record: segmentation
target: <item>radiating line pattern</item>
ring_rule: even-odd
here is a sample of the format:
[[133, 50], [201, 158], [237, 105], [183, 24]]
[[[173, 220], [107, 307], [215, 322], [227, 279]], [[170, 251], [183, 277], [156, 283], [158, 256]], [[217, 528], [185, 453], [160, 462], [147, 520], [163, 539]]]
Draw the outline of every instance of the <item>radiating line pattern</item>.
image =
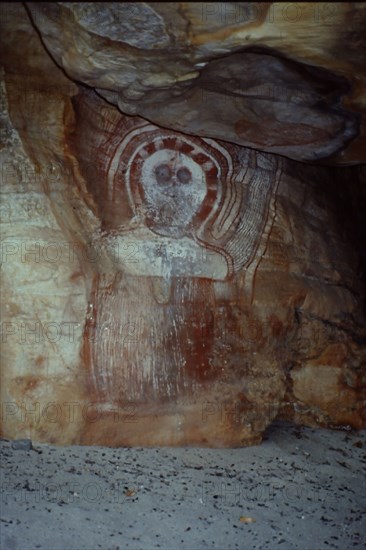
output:
[[[120, 141], [107, 168], [107, 195], [112, 203], [122, 193], [128, 197], [129, 205], [133, 213], [133, 225], [147, 226], [152, 232], [164, 237], [181, 238], [185, 236], [193, 239], [204, 248], [211, 249], [224, 256], [228, 264], [227, 279], [250, 264], [254, 257], [269, 217], [269, 202], [277, 187], [280, 174], [277, 160], [270, 156], [222, 142], [185, 135], [159, 128], [148, 123], [143, 124], [139, 122], [135, 128], [128, 127], [123, 135], [123, 125], [119, 125]], [[154, 171], [158, 168], [166, 172], [165, 181], [157, 181]], [[185, 175], [186, 179], [179, 182], [179, 174]], [[124, 224], [124, 231], [129, 228]]]
[[[276, 191], [281, 174], [281, 163], [277, 158], [228, 143], [186, 135], [156, 126], [137, 117], [128, 117], [108, 108], [101, 117], [92, 97], [84, 97], [80, 107], [82, 128], [77, 131], [77, 151], [82, 172], [82, 161], [93, 162], [94, 169], [85, 176], [85, 184], [95, 204], [95, 213], [100, 218], [102, 246], [112, 238], [119, 244], [133, 247], [138, 263], [115, 262], [113, 271], [103, 272], [103, 265], [97, 265], [89, 300], [93, 310], [87, 319], [84, 350], [90, 393], [99, 402], [112, 406], [122, 406], [128, 402], [168, 402], [215, 387], [220, 393], [231, 376], [235, 380], [235, 365], [241, 363], [245, 297], [247, 281], [252, 278], [262, 254], [274, 219]], [[230, 355], [222, 340], [222, 334], [230, 334]], [[198, 255], [196, 250], [202, 250], [210, 260]], [[245, 287], [240, 282], [244, 273]]]

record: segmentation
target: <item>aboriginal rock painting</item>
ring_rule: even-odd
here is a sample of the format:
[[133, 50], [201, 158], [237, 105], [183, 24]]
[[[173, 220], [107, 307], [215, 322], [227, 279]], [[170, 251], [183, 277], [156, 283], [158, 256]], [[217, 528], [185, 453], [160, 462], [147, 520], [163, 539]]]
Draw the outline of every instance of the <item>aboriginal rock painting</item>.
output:
[[[243, 277], [255, 269], [274, 218], [274, 200], [280, 172], [278, 161], [270, 156], [222, 142], [190, 136], [159, 128], [140, 118], [125, 116], [110, 108], [100, 112], [99, 100], [85, 93], [76, 103], [76, 130], [70, 142], [87, 187], [89, 203], [100, 220], [100, 244], [113, 259], [114, 272], [107, 274], [98, 266], [93, 280], [86, 325], [84, 357], [90, 376], [91, 389], [98, 400], [108, 403], [124, 402], [127, 396], [133, 400], [170, 399], [204, 384], [220, 382], [243, 351], [239, 334], [242, 323]], [[220, 340], [223, 332], [231, 334], [230, 355]]]

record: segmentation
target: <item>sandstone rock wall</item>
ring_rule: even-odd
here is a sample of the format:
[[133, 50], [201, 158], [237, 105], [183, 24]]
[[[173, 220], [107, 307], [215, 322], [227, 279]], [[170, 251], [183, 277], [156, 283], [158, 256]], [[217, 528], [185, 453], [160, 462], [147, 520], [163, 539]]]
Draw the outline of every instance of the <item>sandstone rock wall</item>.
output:
[[[346, 102], [342, 101], [360, 64], [358, 54], [339, 59], [338, 72], [332, 62], [330, 29], [303, 48], [288, 26], [292, 47], [284, 40], [276, 55], [267, 51], [236, 52], [238, 43], [243, 43], [244, 26], [200, 17], [194, 4], [122, 4], [96, 9], [94, 4], [28, 4], [26, 8], [8, 3], [3, 25], [1, 189], [2, 224], [2, 434], [62, 444], [238, 446], [259, 442], [266, 427], [278, 415], [300, 423], [349, 429], [365, 427], [365, 303], [362, 213], [365, 173], [359, 166], [342, 168], [308, 165], [273, 154], [280, 151], [295, 159], [310, 160], [315, 150], [330, 164], [359, 161], [355, 139], [341, 154], [336, 152], [347, 144], [363, 115], [353, 91]], [[278, 103], [262, 98], [261, 79], [244, 84], [254, 89], [255, 103], [246, 103], [261, 131], [251, 133], [258, 141], [230, 139], [238, 97], [226, 103], [225, 127], [220, 121], [221, 106], [214, 112], [215, 95], [198, 110], [183, 98], [196, 97], [202, 83], [208, 94], [226, 93], [227, 80], [240, 64], [249, 74], [254, 55], [261, 74], [276, 75], [306, 95], [284, 103], [283, 121], [295, 105], [296, 115], [287, 130], [262, 115], [264, 111], [277, 117]], [[251, 44], [274, 47], [264, 31], [274, 29], [264, 22], [250, 27]], [[161, 65], [178, 77], [204, 59], [208, 63], [197, 75], [169, 83]], [[335, 7], [335, 22], [352, 16], [356, 29], [363, 7]], [[150, 22], [143, 44], [123, 23], [128, 14], [136, 30]], [[302, 119], [313, 121], [306, 145], [297, 126]], [[199, 113], [192, 128], [182, 110]], [[169, 97], [180, 98], [173, 118]], [[299, 63], [322, 66], [302, 73]], [[323, 97], [322, 108], [316, 107], [316, 93]], [[315, 135], [317, 125], [330, 135]], [[119, 40], [120, 22], [124, 31], [124, 41]], [[232, 85], [242, 87], [244, 76]]]

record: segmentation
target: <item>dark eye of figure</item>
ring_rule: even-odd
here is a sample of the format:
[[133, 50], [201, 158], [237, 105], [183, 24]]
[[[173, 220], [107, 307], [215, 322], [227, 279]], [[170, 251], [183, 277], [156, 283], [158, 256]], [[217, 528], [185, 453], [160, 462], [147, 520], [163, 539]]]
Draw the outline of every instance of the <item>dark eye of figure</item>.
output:
[[189, 169], [185, 167], [183, 167], [179, 169], [177, 173], [177, 178], [179, 182], [185, 184], [190, 182], [191, 180], [191, 173]]
[[155, 169], [155, 175], [156, 179], [159, 184], [163, 184], [168, 183], [171, 179], [171, 171], [168, 165], [164, 164], [159, 164]]

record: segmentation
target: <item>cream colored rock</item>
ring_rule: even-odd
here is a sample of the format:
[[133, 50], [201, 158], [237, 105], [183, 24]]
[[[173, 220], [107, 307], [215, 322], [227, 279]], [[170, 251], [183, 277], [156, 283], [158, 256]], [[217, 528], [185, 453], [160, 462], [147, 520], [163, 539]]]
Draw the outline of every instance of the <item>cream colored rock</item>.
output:
[[190, 134], [224, 140], [305, 161], [324, 161], [337, 164], [350, 164], [365, 161], [365, 41], [366, 3], [129, 3], [32, 3], [26, 5], [48, 51], [70, 77], [97, 89], [100, 94], [127, 114], [141, 116], [157, 124]]
[[[343, 428], [365, 427], [365, 319], [362, 303], [365, 293], [361, 278], [363, 232], [356, 219], [363, 203], [362, 172], [358, 167], [338, 169], [308, 166], [207, 136], [201, 137], [158, 126], [140, 117], [123, 114], [94, 91], [70, 80], [48, 55], [22, 4], [8, 4], [2, 23], [3, 57], [1, 178], [2, 200], [2, 356], [1, 377], [2, 435], [61, 444], [239, 446], [260, 443], [263, 432], [277, 415], [307, 424]], [[37, 26], [47, 47], [74, 67], [73, 77], [80, 82], [87, 71], [98, 88], [108, 80], [108, 52], [113, 51], [120, 27], [110, 23], [128, 7], [107, 6], [98, 20], [93, 4], [50, 4], [31, 9]], [[197, 9], [191, 3], [181, 11], [181, 28], [174, 3], [166, 7], [143, 4], [130, 17], [143, 36], [144, 12], [151, 23], [144, 38], [152, 56], [146, 56], [147, 66], [155, 56], [154, 41], [164, 50], [175, 33], [164, 33], [168, 19], [183, 44], [186, 40], [185, 11]], [[217, 47], [223, 25], [211, 23], [211, 39], [199, 46], [208, 57]], [[169, 75], [162, 80], [153, 70], [140, 80], [152, 88], [169, 87]], [[200, 78], [188, 64], [177, 76], [185, 87], [188, 78]], [[136, 34], [125, 31], [132, 59], [138, 49]], [[82, 36], [84, 49], [76, 62], [74, 46]], [[136, 88], [134, 79], [128, 92], [134, 96], [144, 90]], [[103, 43], [95, 55], [88, 41]], [[65, 32], [70, 37], [69, 50], [61, 44]], [[182, 124], [178, 110], [171, 124]]]

